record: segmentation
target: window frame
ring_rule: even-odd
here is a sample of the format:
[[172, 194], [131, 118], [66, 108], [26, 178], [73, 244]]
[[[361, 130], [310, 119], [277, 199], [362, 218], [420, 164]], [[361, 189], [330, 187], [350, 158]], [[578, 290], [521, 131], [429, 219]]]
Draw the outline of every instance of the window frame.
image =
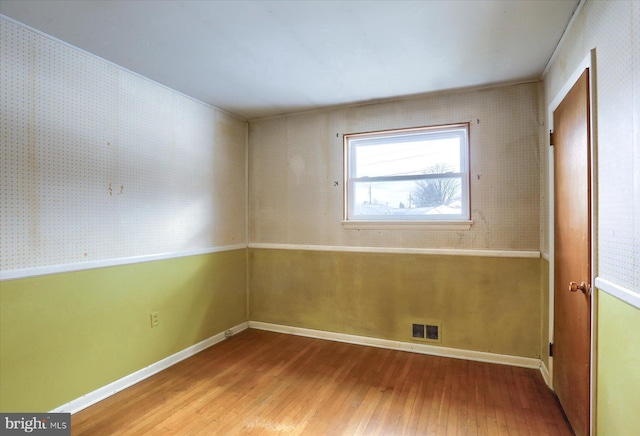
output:
[[[470, 168], [470, 122], [459, 123], [355, 133], [343, 134], [343, 157], [344, 161], [343, 176], [343, 225], [348, 228], [402, 228], [420, 226], [445, 229], [468, 230], [471, 226]], [[443, 137], [459, 137], [465, 140], [460, 146], [460, 171], [456, 173], [385, 176], [363, 177], [349, 177], [355, 170], [355, 162], [358, 156], [352, 156], [352, 141], [380, 139], [383, 144], [386, 138], [419, 136], [420, 135]], [[403, 181], [439, 179], [444, 178], [460, 179], [461, 197], [461, 214], [447, 215], [355, 215], [355, 183], [361, 181], [381, 182], [388, 181]]]

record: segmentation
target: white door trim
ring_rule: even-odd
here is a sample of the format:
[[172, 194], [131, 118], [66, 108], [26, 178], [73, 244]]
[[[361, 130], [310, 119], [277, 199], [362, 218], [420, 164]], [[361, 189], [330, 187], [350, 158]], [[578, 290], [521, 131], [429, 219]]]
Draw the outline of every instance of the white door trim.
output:
[[[552, 133], [554, 129], [553, 113], [585, 70], [589, 69], [590, 128], [591, 192], [591, 275], [590, 282], [593, 290], [595, 286], [595, 279], [597, 275], [596, 215], [597, 205], [597, 173], [596, 169], [597, 127], [596, 108], [597, 104], [596, 93], [596, 49], [592, 48], [589, 53], [576, 67], [548, 106], [547, 115], [549, 129]], [[554, 246], [554, 200], [555, 196], [554, 187], [554, 161], [551, 147], [547, 147], [549, 166], [548, 170], [549, 190], [549, 239], [548, 243], [549, 251], [549, 342], [553, 344], [554, 336], [554, 263], [555, 259]], [[590, 375], [590, 434], [593, 435], [595, 431], [596, 363], [596, 354], [597, 292], [591, 292], [591, 338]], [[548, 369], [550, 386], [553, 390], [553, 357], [549, 357], [549, 365]], [[545, 134], [547, 142], [550, 137]]]

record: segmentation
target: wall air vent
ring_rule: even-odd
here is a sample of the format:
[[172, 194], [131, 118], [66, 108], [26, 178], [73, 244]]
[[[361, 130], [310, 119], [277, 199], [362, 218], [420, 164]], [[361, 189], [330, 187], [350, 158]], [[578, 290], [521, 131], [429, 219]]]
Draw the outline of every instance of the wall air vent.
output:
[[437, 322], [431, 322], [427, 323], [412, 323], [412, 339], [416, 340], [420, 340], [432, 342], [441, 342], [441, 323]]
[[421, 324], [413, 324], [412, 331], [412, 336], [413, 338], [424, 339], [425, 337], [425, 325]]
[[426, 339], [430, 340], [439, 341], [439, 325], [426, 325]]

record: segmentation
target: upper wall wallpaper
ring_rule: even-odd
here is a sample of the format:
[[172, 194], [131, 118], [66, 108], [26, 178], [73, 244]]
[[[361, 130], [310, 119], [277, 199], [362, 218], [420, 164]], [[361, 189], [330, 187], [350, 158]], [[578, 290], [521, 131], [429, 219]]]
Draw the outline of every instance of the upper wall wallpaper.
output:
[[[518, 250], [540, 250], [540, 143], [543, 118], [539, 109], [539, 83], [530, 83], [479, 90], [439, 94], [418, 98], [279, 117], [251, 122], [249, 137], [249, 167], [250, 243], [380, 247]], [[353, 230], [343, 228], [343, 134], [401, 128], [448, 124], [470, 122], [471, 208], [472, 228], [466, 231], [420, 230]]]
[[246, 123], [88, 54], [41, 35], [12, 22], [0, 19], [0, 142], [0, 231], [0, 270], [9, 270], [165, 253], [177, 253], [245, 243], [246, 191], [245, 163]]
[[595, 49], [595, 70], [591, 73], [595, 78], [594, 100], [595, 122], [594, 128], [596, 152], [596, 241], [597, 246], [596, 275], [636, 293], [640, 292], [640, 1], [587, 1], [559, 49], [545, 77], [545, 111], [574, 71], [591, 50]]

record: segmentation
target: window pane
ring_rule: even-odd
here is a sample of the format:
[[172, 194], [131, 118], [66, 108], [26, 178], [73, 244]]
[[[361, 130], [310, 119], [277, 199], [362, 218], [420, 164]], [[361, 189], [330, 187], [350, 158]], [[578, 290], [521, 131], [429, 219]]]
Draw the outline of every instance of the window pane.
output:
[[355, 164], [355, 174], [350, 175], [356, 178], [406, 175], [453, 173], [460, 173], [460, 137], [451, 137], [432, 140], [421, 140], [409, 142], [399, 142], [366, 144], [366, 141], [352, 141], [352, 154]]
[[470, 218], [469, 193], [468, 124], [463, 123], [454, 125], [412, 128], [345, 135], [346, 159], [345, 181], [347, 185], [345, 219], [380, 221], [404, 221], [453, 220], [458, 221]]
[[354, 182], [354, 195], [353, 212], [354, 216], [365, 216], [369, 215], [382, 216], [388, 215], [399, 218], [403, 216], [438, 215], [462, 215], [462, 204], [461, 177], [441, 178], [416, 181]]

